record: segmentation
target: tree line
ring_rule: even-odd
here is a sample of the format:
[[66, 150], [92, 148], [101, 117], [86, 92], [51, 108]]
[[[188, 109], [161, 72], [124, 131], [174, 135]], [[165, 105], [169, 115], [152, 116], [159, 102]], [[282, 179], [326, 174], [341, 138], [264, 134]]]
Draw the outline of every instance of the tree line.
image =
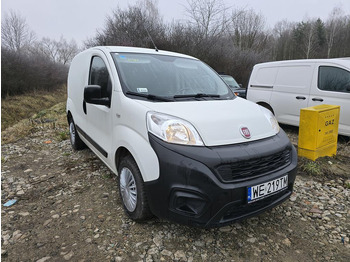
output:
[[35, 34], [28, 26], [25, 19], [17, 13], [12, 11], [8, 14], [6, 14], [2, 21], [1, 28], [1, 50], [2, 54], [1, 63], [1, 78], [2, 84], [1, 93], [1, 97], [4, 98], [10, 95], [16, 95], [36, 91], [51, 91], [66, 83], [69, 63], [74, 56], [78, 51], [78, 46], [74, 40], [67, 42], [62, 36], [59, 41], [44, 37], [38, 41]]
[[112, 14], [107, 17], [104, 27], [85, 43], [86, 48], [97, 45], [122, 45], [154, 48], [148, 35], [147, 30], [159, 49], [179, 52], [194, 56], [207, 63], [217, 71], [235, 76], [236, 80], [246, 86], [253, 66], [257, 63], [262, 62], [280, 60], [343, 57], [350, 56], [350, 15], [345, 15], [339, 7], [330, 12], [328, 19], [324, 21], [319, 18], [297, 22], [279, 21], [271, 30], [267, 27], [266, 18], [252, 9], [227, 7], [222, 0], [188, 0], [185, 11], [188, 19], [184, 21], [174, 21], [170, 23], [165, 23], [159, 12], [156, 0], [145, 0], [125, 9], [117, 8]]
[[[227, 7], [222, 0], [188, 0], [185, 9], [188, 19], [169, 22], [165, 22], [159, 11], [157, 0], [139, 0], [141, 1], [124, 9], [117, 8], [107, 17], [104, 26], [84, 43], [84, 48], [100, 45], [115, 45], [154, 48], [150, 36], [159, 49], [183, 53], [197, 57], [211, 66], [218, 72], [229, 74], [235, 77], [238, 82], [246, 86], [253, 66], [257, 63], [278, 60], [345, 57], [350, 56], [350, 16], [337, 7], [333, 9], [326, 20], [318, 18], [312, 18], [299, 22], [279, 21], [272, 29], [268, 28], [265, 17], [252, 9]], [[68, 42], [62, 37], [59, 41], [45, 38], [38, 41], [22, 17], [12, 11], [2, 22], [2, 97], [34, 90], [50, 90], [61, 83], [65, 83], [67, 75], [67, 66], [79, 49], [74, 41]]]

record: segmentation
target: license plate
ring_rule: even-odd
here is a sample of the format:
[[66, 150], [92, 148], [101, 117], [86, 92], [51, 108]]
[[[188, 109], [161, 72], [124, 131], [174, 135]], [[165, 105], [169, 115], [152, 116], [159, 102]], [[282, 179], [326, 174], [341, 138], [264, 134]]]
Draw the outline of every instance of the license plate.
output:
[[250, 187], [248, 187], [248, 203], [256, 201], [278, 192], [284, 189], [288, 186], [288, 175], [275, 179], [258, 185], [257, 185]]

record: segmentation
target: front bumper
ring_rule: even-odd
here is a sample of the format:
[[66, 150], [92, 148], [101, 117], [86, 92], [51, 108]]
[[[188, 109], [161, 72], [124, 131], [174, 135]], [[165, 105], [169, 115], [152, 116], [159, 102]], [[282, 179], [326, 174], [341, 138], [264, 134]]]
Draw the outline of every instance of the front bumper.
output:
[[[276, 136], [262, 140], [233, 145], [210, 147], [185, 146], [166, 143], [153, 135], [149, 133], [149, 139], [152, 147], [158, 156], [160, 167], [160, 175], [157, 180], [145, 183], [149, 204], [152, 211], [156, 216], [192, 226], [205, 227], [221, 226], [262, 212], [273, 207], [286, 200], [292, 193], [296, 174], [297, 160], [297, 152], [282, 129]], [[251, 204], [247, 202], [247, 188], [251, 186], [256, 185], [281, 177], [288, 174], [288, 188]]]

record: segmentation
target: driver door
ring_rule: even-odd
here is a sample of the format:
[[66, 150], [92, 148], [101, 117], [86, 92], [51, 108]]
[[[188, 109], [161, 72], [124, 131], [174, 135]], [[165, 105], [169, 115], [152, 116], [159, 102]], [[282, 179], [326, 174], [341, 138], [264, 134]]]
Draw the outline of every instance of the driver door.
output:
[[[100, 155], [101, 155], [107, 160], [108, 156], [108, 152], [110, 152], [111, 140], [111, 133], [112, 129], [111, 124], [111, 106], [91, 104], [83, 101], [83, 109], [85, 116], [85, 123], [83, 133], [84, 137], [91, 143], [95, 150], [94, 151]], [[101, 97], [108, 97], [111, 102], [112, 96], [112, 84], [110, 74], [107, 66], [105, 65], [107, 64], [101, 56], [96, 55], [91, 57], [91, 61], [89, 75], [88, 85], [97, 85], [101, 86]]]

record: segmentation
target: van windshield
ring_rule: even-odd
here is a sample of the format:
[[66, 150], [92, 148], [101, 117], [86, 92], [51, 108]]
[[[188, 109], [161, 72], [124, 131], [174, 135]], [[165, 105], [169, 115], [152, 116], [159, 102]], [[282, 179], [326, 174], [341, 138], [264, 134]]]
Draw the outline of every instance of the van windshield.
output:
[[145, 99], [161, 101], [203, 100], [233, 99], [235, 96], [228, 88], [224, 82], [216, 73], [216, 72], [204, 63], [198, 60], [165, 55], [153, 54], [117, 53], [112, 53], [124, 93], [131, 96], [136, 99]]

